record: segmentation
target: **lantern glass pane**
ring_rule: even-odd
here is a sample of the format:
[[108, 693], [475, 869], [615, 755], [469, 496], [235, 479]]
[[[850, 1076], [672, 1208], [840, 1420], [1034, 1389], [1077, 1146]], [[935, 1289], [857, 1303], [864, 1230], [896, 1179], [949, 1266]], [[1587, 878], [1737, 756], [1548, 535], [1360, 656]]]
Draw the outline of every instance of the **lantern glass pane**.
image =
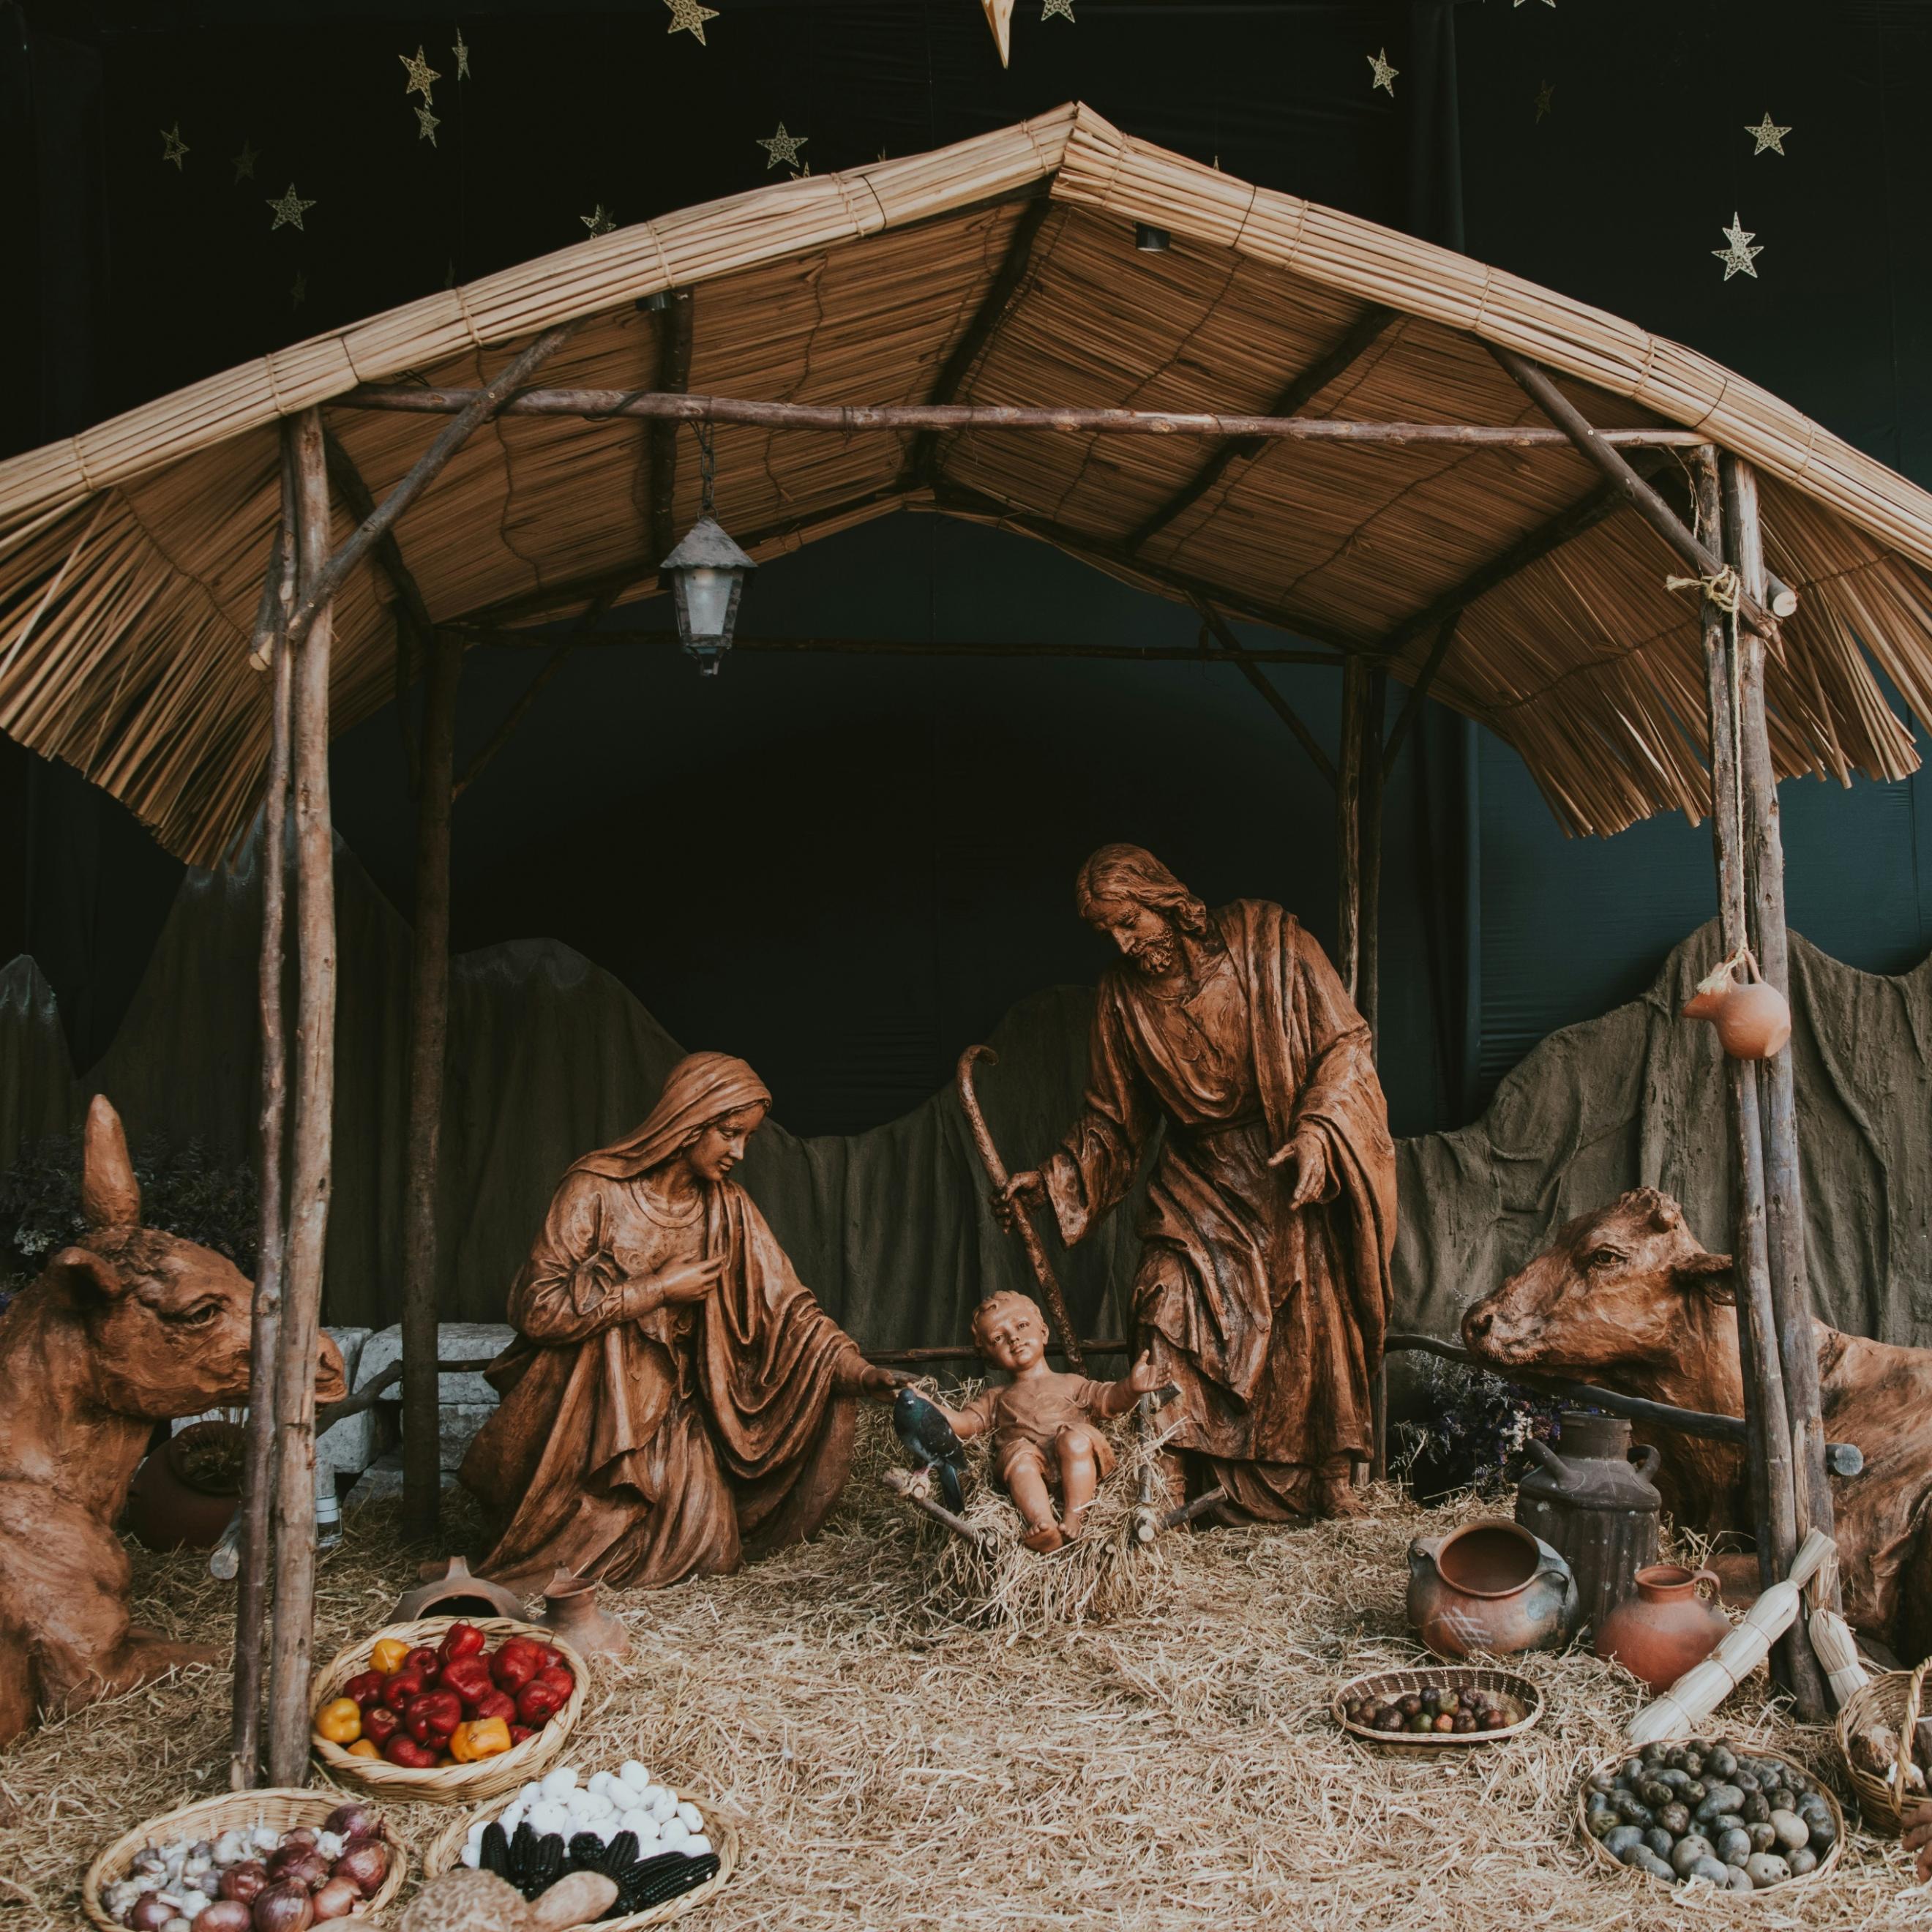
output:
[[686, 640], [720, 638], [724, 634], [736, 572], [709, 566], [695, 566], [680, 572], [680, 599]]

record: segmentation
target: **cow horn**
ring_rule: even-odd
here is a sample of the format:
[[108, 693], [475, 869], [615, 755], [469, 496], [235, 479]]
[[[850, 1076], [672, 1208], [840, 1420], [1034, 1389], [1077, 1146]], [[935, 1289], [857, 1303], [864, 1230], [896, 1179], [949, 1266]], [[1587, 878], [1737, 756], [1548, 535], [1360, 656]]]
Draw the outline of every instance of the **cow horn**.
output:
[[85, 1224], [92, 1231], [139, 1225], [142, 1201], [119, 1115], [104, 1095], [96, 1094], [90, 1102], [84, 1128], [81, 1203]]
[[1678, 1227], [1682, 1222], [1682, 1212], [1677, 1203], [1670, 1197], [1659, 1195], [1651, 1217], [1652, 1228], [1658, 1232], [1667, 1232]]

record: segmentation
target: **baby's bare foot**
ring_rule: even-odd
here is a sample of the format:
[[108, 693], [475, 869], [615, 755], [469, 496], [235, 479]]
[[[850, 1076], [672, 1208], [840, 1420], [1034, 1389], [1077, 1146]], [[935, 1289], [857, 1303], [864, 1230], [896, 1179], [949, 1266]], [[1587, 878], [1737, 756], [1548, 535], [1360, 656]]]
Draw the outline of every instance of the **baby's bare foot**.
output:
[[1024, 1546], [1038, 1553], [1048, 1553], [1060, 1548], [1066, 1540], [1065, 1533], [1058, 1523], [1050, 1523], [1030, 1528], [1021, 1539]]

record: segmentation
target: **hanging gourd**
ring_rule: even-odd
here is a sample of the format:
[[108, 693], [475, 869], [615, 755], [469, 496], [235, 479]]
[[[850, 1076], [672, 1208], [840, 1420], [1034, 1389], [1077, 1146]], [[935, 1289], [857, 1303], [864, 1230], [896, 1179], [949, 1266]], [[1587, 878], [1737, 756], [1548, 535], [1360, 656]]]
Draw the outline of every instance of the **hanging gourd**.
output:
[[[1791, 1010], [1784, 994], [1763, 980], [1754, 957], [1748, 948], [1742, 948], [1722, 962], [1699, 984], [1694, 994], [1682, 1009], [1683, 1017], [1709, 1020], [1714, 1024], [1723, 1051], [1734, 1059], [1759, 1060], [1772, 1058], [1787, 1044], [1792, 1030]], [[1748, 973], [1748, 979], [1740, 980], [1739, 974]]]

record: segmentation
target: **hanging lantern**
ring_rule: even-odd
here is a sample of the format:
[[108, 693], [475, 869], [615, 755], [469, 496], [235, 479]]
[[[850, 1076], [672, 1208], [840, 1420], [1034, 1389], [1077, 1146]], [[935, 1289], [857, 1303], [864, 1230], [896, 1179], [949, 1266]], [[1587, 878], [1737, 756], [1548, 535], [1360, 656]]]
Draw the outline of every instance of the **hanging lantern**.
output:
[[717, 521], [712, 513], [712, 461], [710, 435], [701, 424], [698, 428], [703, 489], [701, 518], [659, 567], [671, 578], [680, 642], [684, 650], [696, 661], [700, 675], [716, 676], [724, 654], [730, 647], [744, 582], [756, 566]]

